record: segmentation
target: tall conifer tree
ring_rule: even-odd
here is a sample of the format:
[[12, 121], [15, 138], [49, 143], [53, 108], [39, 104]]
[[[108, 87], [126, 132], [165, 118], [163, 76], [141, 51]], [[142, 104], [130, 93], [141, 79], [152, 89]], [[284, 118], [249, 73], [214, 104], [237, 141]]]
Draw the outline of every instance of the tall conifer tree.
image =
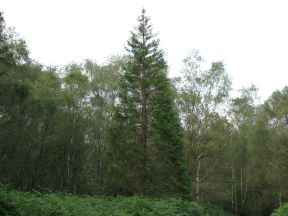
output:
[[150, 22], [143, 8], [141, 16], [138, 19], [138, 25], [128, 41], [127, 52], [127, 61], [124, 67], [124, 73], [121, 84], [119, 99], [119, 103], [115, 110], [114, 116], [115, 124], [111, 129], [110, 138], [110, 153], [111, 161], [109, 173], [106, 184], [112, 193], [121, 194], [164, 195], [170, 195], [181, 196], [189, 194], [189, 186], [183, 159], [183, 144], [181, 140], [182, 133], [178, 114], [174, 104], [174, 90], [170, 81], [167, 77], [167, 65], [163, 56], [163, 52], [159, 47], [159, 40], [154, 39]]

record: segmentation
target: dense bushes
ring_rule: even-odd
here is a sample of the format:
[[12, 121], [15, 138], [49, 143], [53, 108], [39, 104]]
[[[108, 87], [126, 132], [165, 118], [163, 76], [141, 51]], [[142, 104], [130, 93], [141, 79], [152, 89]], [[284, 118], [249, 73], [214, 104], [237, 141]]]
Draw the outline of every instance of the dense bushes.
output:
[[274, 213], [273, 212], [271, 216], [287, 216], [288, 214], [288, 204], [283, 205], [282, 207], [275, 210]]
[[107, 197], [75, 196], [67, 194], [57, 194], [51, 193], [47, 194], [43, 194], [36, 192], [32, 193], [24, 192], [20, 192], [1, 187], [0, 190], [0, 215], [11, 216], [69, 216], [88, 216], [92, 215], [111, 216], [121, 216], [128, 215], [140, 216], [144, 215], [151, 216], [186, 216], [190, 215], [197, 216], [218, 216], [216, 215], [231, 216], [215, 207], [209, 206], [205, 206], [203, 207], [193, 202], [183, 201], [179, 199], [169, 198], [156, 199], [135, 197]]
[[220, 209], [216, 206], [209, 204], [205, 204], [202, 206], [204, 209], [204, 211], [208, 214], [206, 215], [213, 216], [233, 216], [233, 214], [226, 212], [225, 211]]

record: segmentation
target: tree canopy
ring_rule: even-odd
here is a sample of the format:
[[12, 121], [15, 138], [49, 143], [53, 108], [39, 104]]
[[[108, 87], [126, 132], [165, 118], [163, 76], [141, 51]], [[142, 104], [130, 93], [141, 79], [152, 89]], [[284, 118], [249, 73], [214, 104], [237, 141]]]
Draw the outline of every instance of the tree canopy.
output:
[[111, 56], [103, 65], [88, 59], [79, 63], [71, 63], [62, 67], [47, 67], [30, 58], [28, 49], [24, 40], [17, 36], [13, 29], [6, 26], [3, 13], [0, 13], [0, 184], [9, 184], [20, 190], [57, 191], [84, 194], [160, 197], [173, 197], [197, 201], [200, 204], [211, 203], [238, 215], [269, 215], [274, 208], [281, 207], [288, 199], [287, 169], [288, 157], [288, 86], [281, 90], [277, 90], [264, 102], [257, 102], [257, 87], [253, 85], [241, 89], [238, 97], [233, 97], [229, 94], [233, 85], [222, 61], [212, 62], [208, 69], [204, 69], [203, 58], [198, 51], [192, 51], [183, 62], [183, 69], [180, 77], [173, 79], [168, 78], [169, 68], [165, 59], [164, 51], [160, 47], [160, 41], [154, 33], [150, 19], [143, 8], [137, 24], [127, 42], [125, 56]]

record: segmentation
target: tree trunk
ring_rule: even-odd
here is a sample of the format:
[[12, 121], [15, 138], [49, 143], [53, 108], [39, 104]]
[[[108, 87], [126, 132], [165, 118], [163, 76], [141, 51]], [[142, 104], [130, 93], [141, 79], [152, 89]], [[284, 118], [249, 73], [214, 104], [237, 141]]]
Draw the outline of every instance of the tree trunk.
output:
[[282, 205], [282, 195], [280, 191], [279, 193], [279, 206], [281, 209]]
[[141, 137], [141, 142], [143, 147], [144, 159], [144, 163], [145, 167], [143, 168], [146, 168], [147, 162], [147, 123], [148, 125], [147, 118], [147, 96], [145, 87], [142, 87], [141, 89], [142, 99], [141, 104], [142, 106], [141, 121], [142, 132]]
[[69, 151], [67, 158], [67, 187], [69, 187], [70, 181], [70, 153]]
[[141, 89], [141, 104], [142, 108], [141, 113], [141, 143], [143, 150], [143, 172], [144, 170], [143, 177], [143, 195], [146, 195], [146, 189], [147, 171], [147, 96], [145, 87], [142, 86]]
[[[141, 143], [143, 150], [143, 169], [144, 173], [143, 178], [143, 195], [146, 195], [147, 191], [146, 187], [147, 175], [147, 127], [148, 123], [147, 112], [147, 101], [148, 97], [147, 94], [147, 90], [146, 83], [142, 81], [145, 79], [146, 73], [144, 66], [145, 60], [145, 56], [142, 56], [141, 63], [141, 72], [140, 70], [141, 76], [141, 123]], [[146, 42], [144, 33], [143, 31], [142, 38], [142, 40], [144, 47]]]
[[200, 198], [200, 184], [199, 186], [200, 182], [200, 175], [201, 163], [199, 158], [197, 164], [196, 180], [196, 201], [199, 202]]
[[232, 167], [231, 174], [231, 201], [232, 209], [234, 209], [234, 180], [233, 169]]
[[231, 199], [232, 203], [232, 209], [234, 209], [235, 213], [235, 215], [238, 215], [238, 211], [237, 190], [236, 185], [235, 170], [236, 169], [232, 168], [231, 185], [232, 195]]

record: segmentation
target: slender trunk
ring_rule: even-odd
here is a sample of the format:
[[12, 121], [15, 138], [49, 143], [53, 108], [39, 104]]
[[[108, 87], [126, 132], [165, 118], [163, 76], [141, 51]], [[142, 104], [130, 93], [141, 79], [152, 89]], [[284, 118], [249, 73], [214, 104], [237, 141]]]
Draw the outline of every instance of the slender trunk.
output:
[[[34, 172], [32, 177], [31, 188], [34, 188], [36, 186], [36, 182], [39, 183], [39, 179], [41, 178], [41, 170], [39, 172], [39, 169], [41, 169], [41, 164], [43, 166], [42, 162], [46, 160], [44, 159], [46, 155], [47, 151], [44, 150], [45, 141], [47, 136], [48, 136], [49, 122], [49, 121], [50, 120], [46, 119], [45, 129], [40, 141], [40, 150], [35, 167], [34, 168]], [[43, 168], [42, 169], [43, 171]]]
[[236, 182], [235, 175], [236, 177], [235, 173], [235, 169], [234, 171], [234, 178], [233, 176], [234, 180], [234, 198], [235, 208], [235, 212], [236, 216], [238, 215], [238, 206], [237, 193]]
[[97, 181], [99, 181], [97, 186], [98, 186], [97, 190], [101, 187], [102, 181], [102, 159], [100, 159], [99, 164], [99, 180]]
[[141, 143], [143, 150], [143, 172], [144, 170], [143, 177], [143, 195], [146, 195], [146, 190], [147, 172], [147, 98], [146, 91], [145, 87], [142, 86], [141, 91], [142, 96], [141, 103], [142, 107], [141, 114]]
[[70, 180], [70, 152], [68, 153], [67, 162], [67, 185], [69, 188]]
[[280, 190], [279, 192], [279, 206], [281, 209], [282, 205], [282, 195]]
[[141, 119], [142, 135], [142, 143], [144, 154], [144, 164], [146, 169], [147, 161], [147, 96], [145, 87], [142, 87], [141, 89], [142, 99], [141, 103], [142, 107]]
[[233, 173], [233, 169], [232, 167], [231, 174], [231, 201], [232, 209], [234, 209], [234, 178], [232, 177], [234, 177]]
[[232, 168], [231, 177], [231, 195], [232, 209], [234, 209], [236, 216], [238, 213], [237, 197], [236, 179], [235, 178], [235, 170], [236, 169]]
[[193, 168], [191, 166], [192, 163], [191, 156], [192, 158], [191, 153], [192, 155], [191, 151], [193, 151], [189, 149], [188, 151], [187, 162], [187, 166], [186, 164], [188, 171], [188, 176], [190, 181], [192, 181], [193, 177], [192, 172]]
[[281, 185], [282, 185], [281, 182], [280, 177], [278, 177], [279, 191], [278, 197], [279, 201], [279, 207], [283, 206], [282, 205], [282, 195], [281, 190], [282, 192], [281, 188], [282, 190]]
[[240, 173], [240, 180], [241, 194], [241, 198], [243, 195], [243, 170], [241, 166]]
[[200, 182], [200, 173], [201, 165], [200, 158], [197, 163], [197, 167], [196, 178], [196, 201], [199, 202], [200, 198], [200, 184], [199, 186]]
[[244, 196], [242, 200], [241, 208], [244, 206], [246, 198], [248, 187], [248, 180], [246, 177], [245, 189]]
[[279, 184], [279, 192], [278, 196], [279, 202], [279, 207], [283, 206], [282, 205], [282, 195], [281, 190], [282, 192], [281, 187], [281, 183], [280, 179], [278, 180]]
[[[147, 127], [148, 123], [147, 112], [147, 102], [148, 98], [147, 91], [146, 83], [142, 81], [144, 81], [146, 74], [146, 72], [144, 66], [145, 60], [145, 56], [142, 56], [141, 63], [141, 72], [140, 70], [142, 80], [141, 81], [141, 143], [143, 150], [143, 169], [144, 173], [143, 178], [143, 195], [146, 195], [147, 191], [146, 187], [147, 175]], [[145, 45], [146, 41], [145, 36], [143, 31], [142, 37], [142, 41], [145, 48]]]
[[[71, 154], [70, 149], [71, 151], [71, 146], [73, 145], [74, 137], [74, 132], [73, 130], [71, 135], [70, 142], [70, 148], [68, 149], [67, 164], [67, 184], [69, 185], [67, 185], [69, 188], [70, 180], [70, 173], [71, 171], [70, 172], [71, 167], [70, 169]], [[76, 120], [75, 114], [73, 114], [72, 124], [73, 128]]]

